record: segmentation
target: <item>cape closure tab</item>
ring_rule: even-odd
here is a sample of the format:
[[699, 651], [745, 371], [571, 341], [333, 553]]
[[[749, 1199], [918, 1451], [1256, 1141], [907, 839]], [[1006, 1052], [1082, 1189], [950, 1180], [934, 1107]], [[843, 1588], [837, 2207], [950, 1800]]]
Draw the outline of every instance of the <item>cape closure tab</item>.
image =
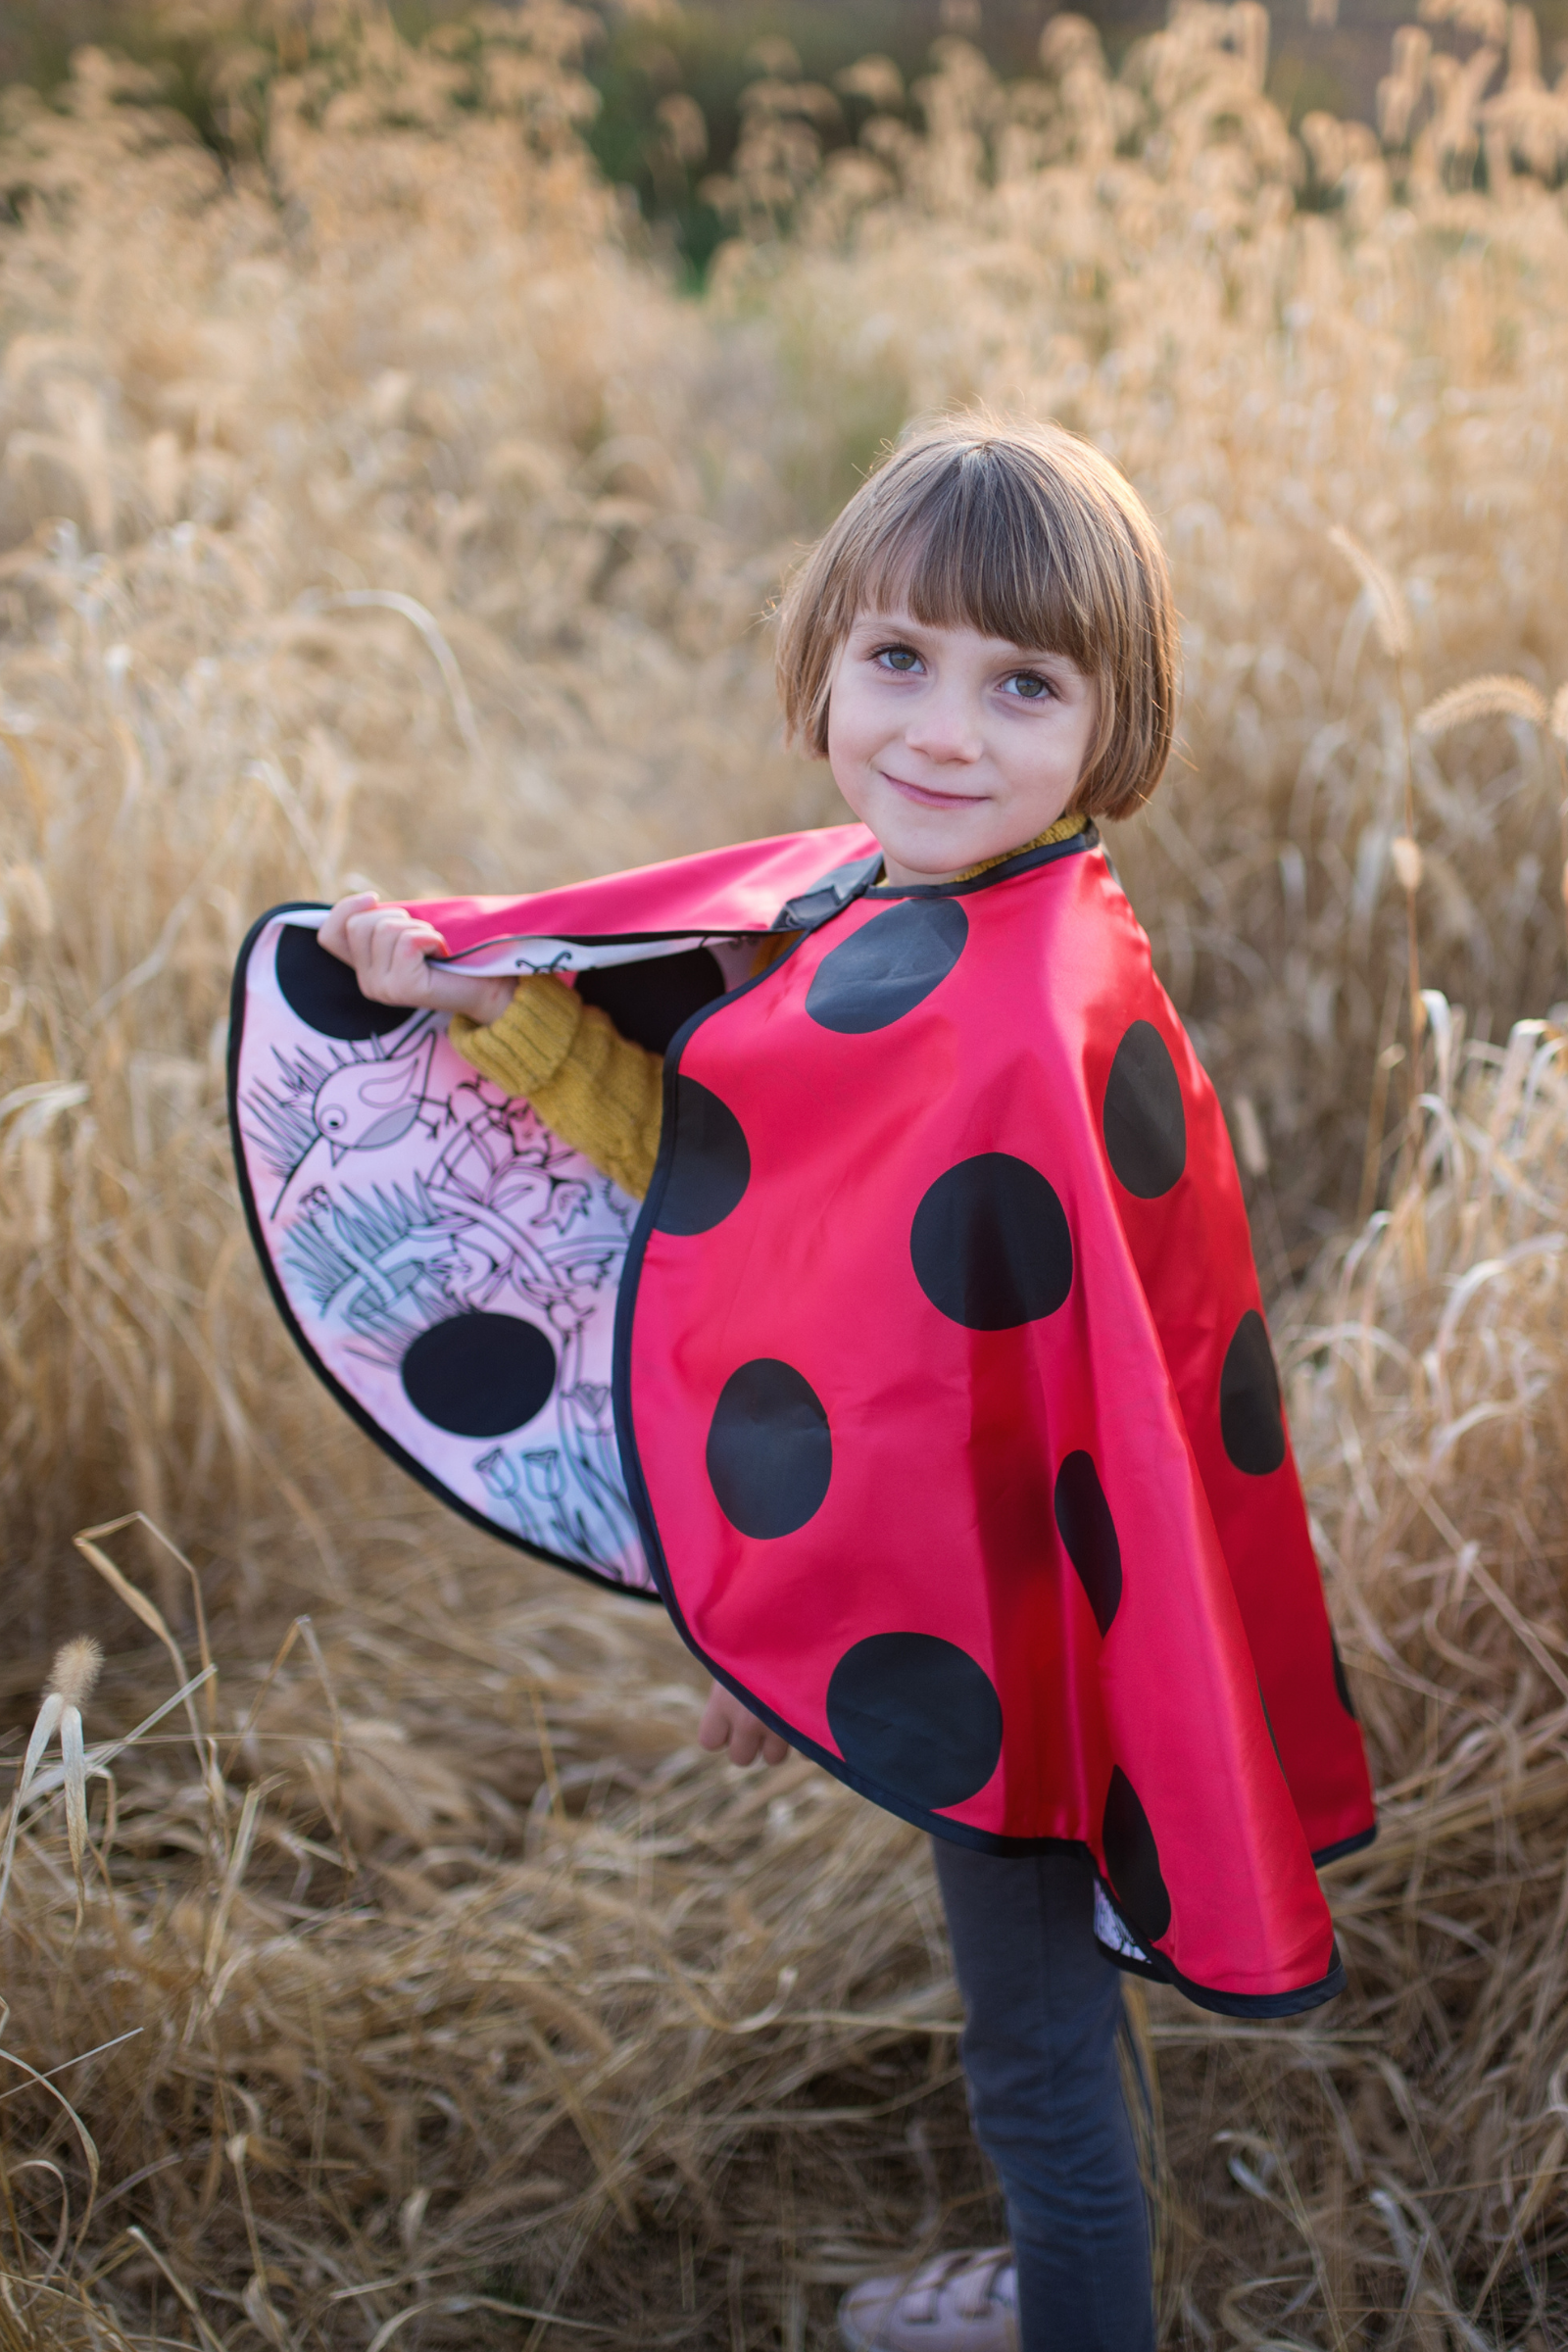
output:
[[830, 918], [872, 884], [883, 862], [880, 850], [874, 856], [833, 867], [806, 891], [789, 900], [780, 909], [769, 928], [773, 932], [808, 932]]

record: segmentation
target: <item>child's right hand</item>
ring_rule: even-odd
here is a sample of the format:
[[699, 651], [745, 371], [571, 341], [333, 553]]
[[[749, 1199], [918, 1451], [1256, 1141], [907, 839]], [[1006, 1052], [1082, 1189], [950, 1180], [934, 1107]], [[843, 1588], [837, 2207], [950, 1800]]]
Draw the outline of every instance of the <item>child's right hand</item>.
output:
[[774, 1766], [783, 1763], [791, 1751], [782, 1737], [756, 1717], [717, 1680], [713, 1681], [698, 1733], [699, 1745], [711, 1752], [727, 1748], [732, 1762], [743, 1767], [751, 1765], [760, 1753], [765, 1765]]
[[515, 981], [452, 971], [430, 965], [429, 956], [443, 957], [449, 953], [440, 933], [400, 906], [381, 904], [372, 892], [353, 894], [337, 902], [319, 927], [320, 946], [353, 967], [362, 993], [372, 1001], [402, 1007], [461, 1012], [482, 1026], [494, 1022], [512, 1002]]

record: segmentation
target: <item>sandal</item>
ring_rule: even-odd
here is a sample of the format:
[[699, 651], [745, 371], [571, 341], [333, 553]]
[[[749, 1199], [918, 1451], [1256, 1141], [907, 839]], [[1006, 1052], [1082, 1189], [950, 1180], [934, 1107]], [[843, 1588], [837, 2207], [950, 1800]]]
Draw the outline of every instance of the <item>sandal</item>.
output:
[[840, 2335], [847, 2352], [1017, 2352], [1016, 2273], [1010, 2249], [1005, 2246], [941, 2257], [912, 2273], [862, 2280], [846, 2292], [837, 2314]]

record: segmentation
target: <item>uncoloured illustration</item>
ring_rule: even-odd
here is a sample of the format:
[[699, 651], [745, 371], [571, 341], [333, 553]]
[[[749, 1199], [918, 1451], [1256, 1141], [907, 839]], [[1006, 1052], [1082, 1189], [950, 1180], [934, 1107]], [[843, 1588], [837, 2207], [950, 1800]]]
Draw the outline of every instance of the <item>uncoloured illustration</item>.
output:
[[258, 1233], [307, 1350], [422, 1470], [470, 1510], [522, 1542], [620, 1585], [647, 1590], [651, 1583], [623, 1482], [612, 1418], [612, 1348], [615, 1295], [637, 1204], [542, 1125], [531, 1108], [476, 1074], [446, 1041], [444, 1017], [370, 1004], [318, 945], [314, 924], [275, 916], [257, 937], [250, 957], [236, 1098]]

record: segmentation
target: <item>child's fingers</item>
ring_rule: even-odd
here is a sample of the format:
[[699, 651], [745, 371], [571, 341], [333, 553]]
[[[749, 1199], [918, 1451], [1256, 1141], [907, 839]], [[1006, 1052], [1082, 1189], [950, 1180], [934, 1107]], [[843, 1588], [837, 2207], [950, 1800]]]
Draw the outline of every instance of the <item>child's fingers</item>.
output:
[[426, 956], [446, 954], [445, 942], [433, 927], [409, 915], [403, 908], [375, 906], [348, 917], [346, 926], [350, 955], [363, 992], [374, 1001], [398, 1004], [422, 1004], [430, 1001]]
[[367, 915], [350, 919], [349, 929], [356, 969], [362, 991], [375, 1002], [394, 1003], [394, 950], [403, 926], [395, 917], [390, 920], [381, 908]]
[[380, 960], [383, 968], [397, 942], [407, 937], [418, 941], [420, 955], [446, 955], [445, 941], [433, 926], [410, 914], [406, 909], [373, 902], [366, 908], [346, 914], [345, 927], [348, 944], [357, 962], [363, 958], [370, 966]]
[[427, 952], [418, 935], [403, 932], [395, 936], [391, 943], [389, 961], [389, 980], [394, 989], [413, 987], [428, 990]]
[[424, 924], [387, 929], [377, 940], [377, 967], [393, 985], [423, 984], [427, 981], [426, 958], [430, 954], [443, 952], [443, 945], [438, 936]]
[[346, 961], [353, 961], [348, 937], [349, 918], [374, 906], [378, 903], [373, 891], [348, 895], [335, 903], [319, 928], [318, 939], [324, 949]]
[[730, 1758], [735, 1765], [745, 1768], [753, 1764], [763, 1747], [765, 1736], [762, 1726], [748, 1713], [744, 1713], [732, 1729], [729, 1746]]
[[781, 1764], [791, 1752], [786, 1741], [755, 1716], [721, 1685], [713, 1683], [698, 1731], [699, 1745], [712, 1752], [728, 1747], [731, 1762], [740, 1767], [748, 1767], [760, 1755], [767, 1766]]
[[698, 1742], [706, 1750], [716, 1752], [728, 1745], [731, 1735], [728, 1694], [716, 1682], [710, 1690], [698, 1730]]

